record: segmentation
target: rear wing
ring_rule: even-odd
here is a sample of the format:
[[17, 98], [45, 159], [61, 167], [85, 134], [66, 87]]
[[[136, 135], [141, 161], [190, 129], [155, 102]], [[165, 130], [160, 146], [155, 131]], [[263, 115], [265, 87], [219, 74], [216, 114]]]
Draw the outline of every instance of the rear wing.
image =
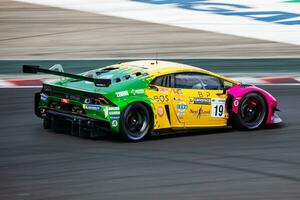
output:
[[[63, 72], [61, 65], [60, 68], [59, 67], [55, 66], [49, 69], [44, 69], [37, 65], [23, 65], [23, 69], [22, 67], [23, 73], [26, 73], [37, 74], [38, 72], [43, 73], [55, 75], [60, 76], [81, 80], [92, 82], [94, 83], [96, 87], [107, 87], [113, 82], [109, 79], [98, 79], [90, 77], [74, 74]], [[60, 69], [58, 70], [60, 71], [54, 71], [55, 68], [58, 68]], [[54, 70], [51, 70], [52, 69]]]

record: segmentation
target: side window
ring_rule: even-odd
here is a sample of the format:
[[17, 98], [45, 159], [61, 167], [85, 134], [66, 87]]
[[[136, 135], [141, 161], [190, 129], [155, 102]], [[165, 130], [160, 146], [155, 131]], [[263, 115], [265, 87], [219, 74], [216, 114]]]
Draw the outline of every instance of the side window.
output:
[[165, 87], [172, 87], [172, 79], [173, 79], [172, 75], [164, 75], [166, 76], [161, 76], [154, 79], [151, 83], [153, 85]]
[[200, 89], [213, 90], [217, 90], [222, 89], [222, 84], [220, 79], [216, 77], [204, 74], [198, 73], [177, 73], [179, 74], [175, 74], [175, 86], [176, 88], [189, 89]]
[[234, 84], [230, 82], [224, 80], [224, 82], [223, 80], [224, 89], [228, 89], [232, 87]]

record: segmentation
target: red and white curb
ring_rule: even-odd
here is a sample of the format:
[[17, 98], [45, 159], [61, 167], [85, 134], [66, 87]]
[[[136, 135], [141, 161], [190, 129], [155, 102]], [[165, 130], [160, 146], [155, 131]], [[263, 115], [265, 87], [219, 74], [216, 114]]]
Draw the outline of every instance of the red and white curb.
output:
[[294, 85], [300, 85], [300, 77], [261, 77], [257, 78], [249, 77], [237, 77], [233, 79], [246, 84], [264, 85], [285, 85], [289, 85], [287, 84]]
[[[233, 79], [241, 82], [246, 84], [263, 85], [300, 85], [300, 77], [265, 77], [261, 78], [245, 77], [237, 77]], [[0, 80], [0, 88], [28, 88], [41, 87], [42, 83], [45, 81], [49, 81], [49, 79], [7, 79], [5, 80]]]
[[41, 87], [42, 83], [46, 80], [40, 79], [10, 79], [6, 80], [0, 80], [0, 88], [24, 88], [29, 87], [27, 88]]

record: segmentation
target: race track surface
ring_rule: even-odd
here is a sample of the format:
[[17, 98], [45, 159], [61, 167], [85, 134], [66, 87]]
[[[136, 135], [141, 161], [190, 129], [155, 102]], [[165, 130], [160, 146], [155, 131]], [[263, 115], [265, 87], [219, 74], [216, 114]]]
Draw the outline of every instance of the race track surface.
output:
[[300, 199], [300, 124], [299, 113], [300, 103], [299, 99], [300, 93], [299, 86], [265, 86], [279, 101], [279, 105], [282, 111], [280, 115], [285, 122], [282, 126], [249, 132], [243, 132], [231, 130], [225, 130], [184, 134], [171, 136], [157, 137], [138, 143], [125, 143], [109, 137], [97, 140], [86, 139], [47, 131], [42, 129], [42, 121], [33, 115], [33, 92], [39, 89], [0, 89], [0, 98], [1, 120], [0, 127], [0, 199], [31, 199], [79, 200], [86, 199], [138, 199], [230, 199], [261, 199], [265, 200]]

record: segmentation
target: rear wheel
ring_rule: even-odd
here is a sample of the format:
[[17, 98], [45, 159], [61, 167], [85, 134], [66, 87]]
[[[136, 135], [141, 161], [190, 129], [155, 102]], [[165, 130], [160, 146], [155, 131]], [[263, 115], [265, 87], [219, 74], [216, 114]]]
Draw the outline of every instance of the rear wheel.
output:
[[128, 141], [139, 141], [143, 139], [151, 130], [152, 126], [152, 122], [151, 115], [147, 107], [141, 103], [133, 103], [126, 107], [121, 116], [120, 126], [121, 130], [120, 133], [123, 139], [127, 140]]
[[252, 130], [257, 129], [263, 126], [267, 115], [267, 110], [266, 103], [263, 97], [260, 95], [256, 93], [249, 93], [242, 99], [239, 105], [238, 113], [235, 116], [235, 124], [238, 129], [245, 130]]

